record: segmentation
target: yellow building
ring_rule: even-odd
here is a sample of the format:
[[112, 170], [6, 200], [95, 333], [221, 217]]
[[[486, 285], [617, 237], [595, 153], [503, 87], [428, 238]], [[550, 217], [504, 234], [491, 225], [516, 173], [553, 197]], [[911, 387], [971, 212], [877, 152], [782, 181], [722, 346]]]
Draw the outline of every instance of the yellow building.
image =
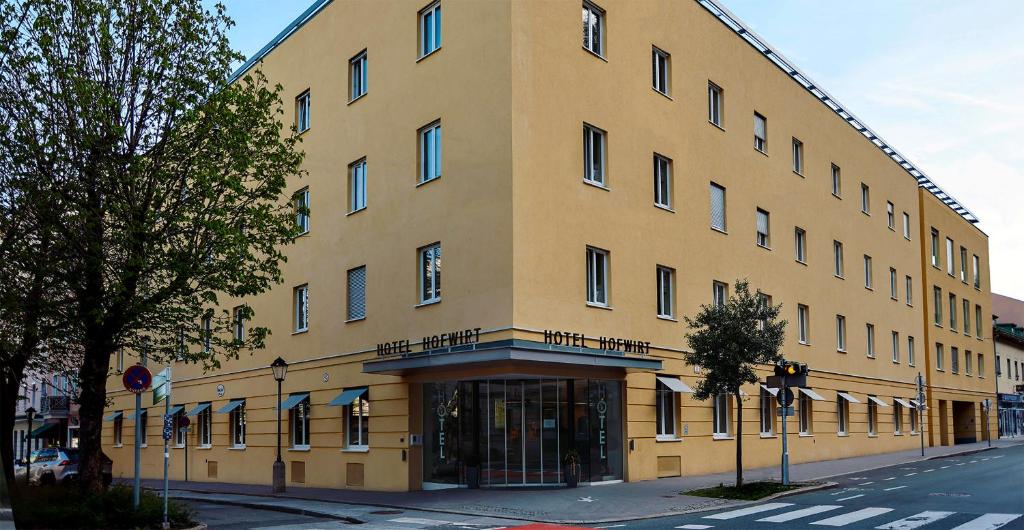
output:
[[[732, 470], [736, 409], [730, 400], [695, 401], [689, 393], [701, 372], [683, 363], [687, 316], [729, 294], [731, 283], [745, 278], [782, 307], [790, 326], [783, 353], [813, 370], [789, 423], [791, 460], [800, 462], [912, 449], [920, 443], [916, 380], [920, 371], [928, 382], [927, 441], [934, 446], [984, 438], [977, 404], [994, 394], [984, 378], [993, 351], [990, 333], [966, 334], [930, 323], [932, 285], [973, 305], [988, 316], [987, 241], [972, 215], [814, 83], [712, 0], [603, 0], [581, 4], [570, 1], [443, 0], [439, 2], [320, 0], [255, 58], [269, 78], [296, 99], [292, 118], [302, 132], [308, 178], [293, 183], [297, 201], [310, 205], [311, 216], [297, 219], [309, 231], [286, 251], [285, 284], [245, 302], [272, 332], [266, 349], [205, 374], [194, 365], [174, 365], [174, 422], [188, 416], [192, 430], [174, 439], [170, 478], [195, 480], [270, 484], [276, 439], [276, 385], [268, 365], [279, 355], [290, 364], [284, 387], [284, 459], [289, 485], [387, 490], [454, 487], [475, 481], [489, 487], [564, 483], [561, 461], [573, 449], [582, 457], [582, 482], [631, 481]], [[776, 465], [781, 427], [771, 388], [751, 384], [744, 401], [745, 466]], [[133, 401], [113, 374], [105, 442], [117, 475], [131, 475]], [[925, 262], [932, 226], [979, 260], [966, 284]], [[160, 405], [143, 416], [150, 447], [143, 450], [143, 476], [161, 476]], [[957, 371], [932, 366], [937, 342], [971, 356]]]

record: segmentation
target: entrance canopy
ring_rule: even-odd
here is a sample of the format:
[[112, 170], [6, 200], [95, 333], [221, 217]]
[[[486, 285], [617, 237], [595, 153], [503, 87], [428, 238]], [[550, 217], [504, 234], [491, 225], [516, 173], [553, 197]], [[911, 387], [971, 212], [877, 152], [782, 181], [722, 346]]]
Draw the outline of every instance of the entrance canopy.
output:
[[31, 435], [33, 438], [38, 437], [50, 431], [53, 427], [57, 425], [56, 423], [44, 423], [44, 424], [32, 431]]

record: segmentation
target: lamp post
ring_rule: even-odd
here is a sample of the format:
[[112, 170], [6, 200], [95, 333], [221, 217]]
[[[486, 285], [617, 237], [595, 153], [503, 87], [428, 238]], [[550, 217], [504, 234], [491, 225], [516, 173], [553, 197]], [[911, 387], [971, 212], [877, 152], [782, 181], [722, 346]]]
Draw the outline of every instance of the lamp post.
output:
[[286, 361], [279, 356], [272, 362], [271, 367], [274, 379], [277, 381], [278, 397], [277, 402], [277, 448], [276, 459], [273, 465], [273, 470], [272, 491], [275, 493], [280, 493], [285, 491], [285, 468], [281, 456], [281, 425], [282, 383], [287, 373], [288, 365]]
[[26, 486], [31, 485], [30, 475], [31, 469], [32, 443], [32, 437], [33, 421], [37, 411], [32, 407], [30, 407], [25, 411], [28, 422], [28, 429], [26, 437], [27, 443], [28, 455], [25, 461], [26, 463]]

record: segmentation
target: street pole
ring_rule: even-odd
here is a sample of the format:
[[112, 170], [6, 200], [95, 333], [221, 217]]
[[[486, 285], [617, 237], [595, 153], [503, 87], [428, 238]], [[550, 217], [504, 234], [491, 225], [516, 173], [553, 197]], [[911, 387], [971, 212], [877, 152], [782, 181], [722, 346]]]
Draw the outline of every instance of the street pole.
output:
[[28, 454], [25, 460], [26, 464], [26, 486], [30, 486], [31, 482], [30, 478], [31, 476], [31, 467], [32, 445], [32, 430], [34, 415], [34, 409], [31, 408], [27, 413], [28, 421], [28, 430], [26, 435]]
[[141, 450], [142, 420], [144, 421], [140, 416], [142, 395], [141, 392], [135, 392], [135, 429], [134, 452], [134, 473], [133, 496], [133, 510], [137, 511], [140, 505], [140, 491], [141, 483], [140, 472]]
[[920, 441], [921, 455], [923, 458], [925, 449], [924, 448], [925, 424], [924, 419], [925, 399], [924, 394], [923, 377], [919, 371], [917, 379], [918, 393], [918, 420], [920, 424], [920, 435], [919, 433]]
[[782, 470], [782, 479], [783, 485], [789, 485], [789, 474], [788, 465], [789, 461], [787, 428], [788, 420], [787, 414], [789, 405], [786, 392], [788, 388], [786, 384], [786, 377], [782, 375], [782, 380], [783, 384], [779, 390], [782, 394], [782, 458], [781, 462]]
[[285, 473], [283, 462], [281, 456], [281, 437], [282, 429], [281, 425], [282, 385], [283, 380], [278, 380], [277, 415], [277, 440], [276, 459], [273, 465], [274, 469], [273, 471], [274, 479], [273, 489], [274, 493], [279, 493], [285, 491], [284, 478]]
[[170, 430], [165, 429], [164, 436], [164, 457], [163, 512], [163, 521], [162, 528], [166, 530], [170, 528], [168, 516], [168, 490], [169, 482], [168, 478], [169, 462], [169, 445], [170, 437], [174, 435], [173, 421], [170, 416], [169, 410], [170, 396], [170, 368], [167, 368], [167, 378], [164, 384], [169, 386], [164, 398], [165, 404], [164, 426], [170, 422]]

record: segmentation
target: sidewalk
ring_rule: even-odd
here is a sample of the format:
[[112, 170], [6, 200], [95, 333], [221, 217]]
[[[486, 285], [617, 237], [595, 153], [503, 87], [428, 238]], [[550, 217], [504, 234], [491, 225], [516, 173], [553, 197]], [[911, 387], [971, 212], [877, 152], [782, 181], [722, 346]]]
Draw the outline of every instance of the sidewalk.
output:
[[[451, 489], [439, 491], [383, 492], [318, 488], [289, 487], [285, 494], [271, 495], [269, 485], [171, 481], [172, 496], [204, 501], [258, 506], [349, 520], [359, 520], [359, 514], [368, 512], [367, 506], [557, 523], [601, 523], [672, 515], [744, 503], [683, 495], [679, 492], [733, 482], [735, 472], [708, 475], [679, 477], [637, 482], [574, 488]], [[829, 477], [950, 455], [987, 450], [987, 442], [954, 446], [926, 448], [923, 459], [919, 450], [790, 465], [790, 477], [795, 482], [824, 480]], [[779, 480], [779, 467], [745, 469], [745, 481]], [[1024, 440], [993, 440], [992, 449], [1024, 444]], [[162, 487], [162, 480], [143, 480], [144, 487], [158, 489]]]

